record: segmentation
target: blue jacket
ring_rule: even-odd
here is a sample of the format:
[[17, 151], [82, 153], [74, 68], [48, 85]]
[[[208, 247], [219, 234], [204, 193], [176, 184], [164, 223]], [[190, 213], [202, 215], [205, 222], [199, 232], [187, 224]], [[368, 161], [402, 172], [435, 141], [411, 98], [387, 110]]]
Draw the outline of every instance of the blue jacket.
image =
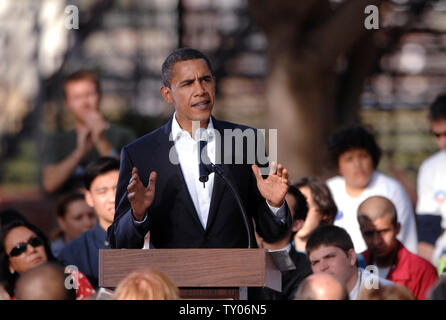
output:
[[99, 254], [99, 249], [106, 249], [110, 248], [107, 238], [107, 233], [97, 222], [93, 228], [85, 232], [65, 245], [58, 258], [64, 265], [75, 265], [88, 279], [94, 288], [98, 288], [98, 276]]

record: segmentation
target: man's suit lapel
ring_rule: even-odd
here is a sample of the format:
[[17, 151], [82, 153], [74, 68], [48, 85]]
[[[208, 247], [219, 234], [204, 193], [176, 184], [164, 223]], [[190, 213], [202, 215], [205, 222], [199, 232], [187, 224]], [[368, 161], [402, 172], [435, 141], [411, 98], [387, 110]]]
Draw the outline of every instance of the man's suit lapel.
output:
[[[167, 168], [169, 172], [174, 172], [181, 184], [180, 188], [183, 192], [186, 197], [185, 201], [186, 205], [185, 210], [191, 214], [191, 216], [201, 228], [203, 228], [198, 216], [185, 180], [178, 160], [178, 156], [175, 148], [173, 139], [169, 137], [171, 133], [172, 123], [172, 117], [169, 122], [165, 124], [163, 130], [162, 129], [163, 134], [159, 136], [158, 141], [160, 145], [160, 152], [157, 157], [164, 157], [161, 159]], [[177, 164], [173, 164], [170, 160], [169, 153], [173, 158], [174, 156]]]
[[[218, 209], [220, 203], [222, 199], [223, 194], [226, 188], [226, 183], [221, 177], [214, 173], [214, 182], [208, 218], [206, 228], [208, 231], [215, 219]], [[216, 130], [220, 133], [221, 140], [220, 146], [218, 146], [218, 141], [216, 141], [216, 146], [215, 150], [216, 154], [216, 159], [221, 159], [221, 163], [218, 165], [226, 172], [228, 172], [228, 166], [224, 164], [224, 142], [223, 138], [224, 128], [221, 122], [212, 117], [214, 128]]]

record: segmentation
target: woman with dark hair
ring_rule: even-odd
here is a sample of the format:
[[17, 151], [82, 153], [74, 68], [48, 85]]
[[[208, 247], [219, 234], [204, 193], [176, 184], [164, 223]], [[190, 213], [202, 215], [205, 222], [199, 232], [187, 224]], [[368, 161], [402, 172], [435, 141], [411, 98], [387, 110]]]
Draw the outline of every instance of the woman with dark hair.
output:
[[[15, 220], [8, 224], [3, 226], [0, 232], [0, 280], [4, 286], [9, 295], [13, 297], [16, 282], [20, 275], [25, 272], [47, 262], [58, 262], [53, 256], [49, 242], [44, 233], [35, 226], [28, 222], [23, 220]], [[71, 286], [76, 288], [76, 299], [83, 299], [95, 292], [88, 280], [83, 274], [72, 269], [69, 269], [71, 278], [76, 282]], [[68, 290], [73, 288], [66, 288]]]
[[417, 254], [417, 237], [415, 217], [410, 199], [402, 186], [394, 179], [378, 171], [377, 169], [381, 155], [381, 150], [372, 134], [362, 126], [356, 125], [340, 129], [330, 138], [329, 149], [332, 165], [336, 167], [339, 175], [328, 180], [327, 184], [332, 194], [339, 211], [334, 224], [347, 230], [352, 239], [357, 253], [364, 252], [367, 248], [362, 237], [357, 219], [357, 210], [362, 201], [371, 196], [382, 196], [391, 200], [397, 209], [398, 221], [402, 225], [398, 238], [408, 250]]

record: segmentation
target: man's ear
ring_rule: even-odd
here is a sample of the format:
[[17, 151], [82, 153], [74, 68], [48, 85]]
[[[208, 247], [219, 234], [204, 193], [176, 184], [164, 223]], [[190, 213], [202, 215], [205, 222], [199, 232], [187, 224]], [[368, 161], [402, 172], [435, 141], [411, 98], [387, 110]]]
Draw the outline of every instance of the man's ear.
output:
[[395, 229], [395, 235], [398, 235], [401, 229], [401, 225], [398, 221]]
[[347, 255], [349, 259], [350, 263], [351, 266], [355, 266], [357, 261], [357, 256], [355, 250], [352, 248], [348, 250], [348, 255]]
[[160, 89], [160, 92], [164, 99], [168, 104], [172, 104], [173, 102], [171, 91], [171, 88], [170, 88], [166, 86], [162, 86]]
[[84, 194], [86, 203], [92, 208], [94, 208], [94, 202], [90, 191], [86, 190]]
[[297, 232], [304, 226], [305, 220], [301, 219], [297, 219], [292, 223], [291, 230], [293, 232]]

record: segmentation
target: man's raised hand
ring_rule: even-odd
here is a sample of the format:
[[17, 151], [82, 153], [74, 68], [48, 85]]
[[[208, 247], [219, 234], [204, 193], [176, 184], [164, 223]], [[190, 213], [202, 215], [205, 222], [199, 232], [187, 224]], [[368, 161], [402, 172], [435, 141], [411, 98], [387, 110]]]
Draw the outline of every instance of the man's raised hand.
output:
[[144, 186], [140, 179], [138, 175], [138, 171], [135, 166], [132, 171], [132, 176], [130, 180], [127, 188], [128, 192], [128, 198], [132, 207], [133, 215], [136, 221], [140, 221], [144, 219], [145, 213], [152, 203], [154, 199], [155, 193], [156, 173], [155, 171], [151, 172], [149, 179], [149, 183], [147, 187]]
[[258, 188], [261, 194], [267, 201], [270, 206], [275, 207], [279, 207], [282, 205], [289, 187], [288, 174], [287, 170], [279, 163], [276, 167], [275, 161], [270, 164], [270, 171], [268, 177], [265, 179], [261, 176], [259, 168], [257, 165], [252, 165], [252, 169], [256, 178]]

